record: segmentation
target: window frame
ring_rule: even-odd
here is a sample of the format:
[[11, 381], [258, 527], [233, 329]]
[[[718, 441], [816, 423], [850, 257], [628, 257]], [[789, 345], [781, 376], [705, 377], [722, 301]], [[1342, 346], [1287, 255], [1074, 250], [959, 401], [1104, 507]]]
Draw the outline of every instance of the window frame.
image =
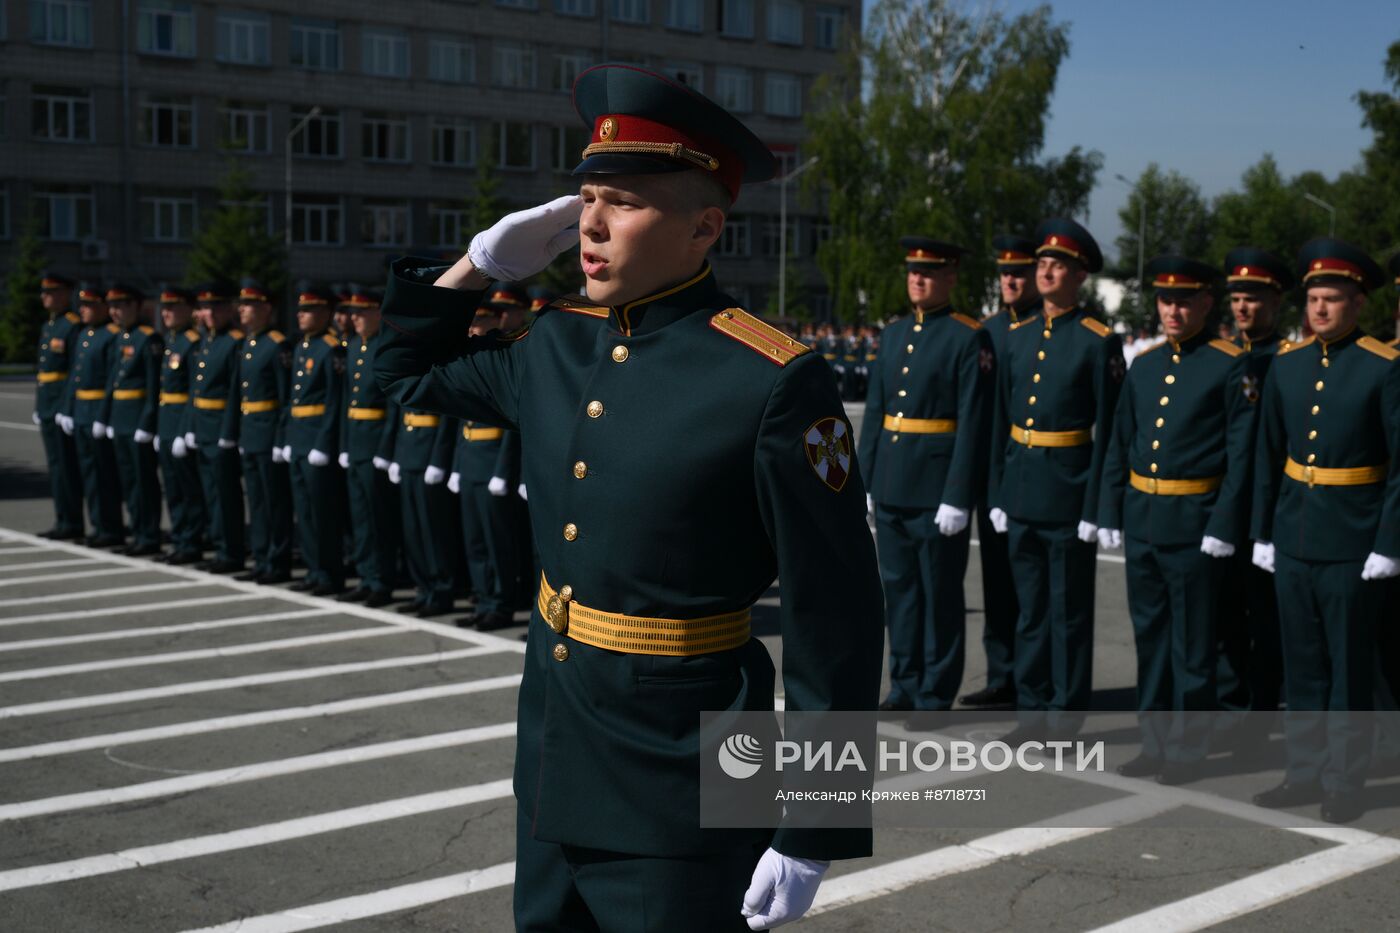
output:
[[[846, 28], [848, 17], [847, 8], [829, 4], [816, 4], [813, 11], [813, 46], [819, 50], [834, 51], [840, 48], [842, 31]], [[829, 24], [831, 28], [830, 45], [825, 40], [824, 35]]]
[[[412, 161], [412, 125], [407, 116], [397, 118], [387, 111], [365, 112], [361, 118], [361, 158], [366, 162], [386, 164], [405, 164]], [[387, 143], [387, 148], [391, 154], [383, 155], [370, 151], [378, 148], [381, 142]], [[402, 155], [394, 155], [395, 142], [401, 143]], [[387, 131], [387, 137], [379, 135]]]
[[[338, 248], [345, 245], [345, 205], [344, 198], [339, 196], [326, 196], [306, 194], [292, 198], [292, 245], [310, 248]], [[321, 216], [323, 229], [329, 226], [325, 221], [326, 216], [333, 211], [336, 216], [337, 226], [334, 239], [321, 238], [316, 240], [306, 239], [309, 215], [312, 211]], [[297, 237], [297, 227], [300, 219], [302, 238]]]
[[[538, 150], [535, 125], [532, 123], [496, 120], [491, 122], [491, 131], [494, 137], [496, 162], [497, 168], [503, 171], [516, 172], [532, 172], [538, 169]], [[530, 161], [528, 165], [511, 164], [506, 157], [508, 149], [508, 131], [511, 127], [525, 129], [528, 134], [528, 145], [530, 153]]]
[[[335, 72], [343, 70], [344, 52], [342, 31], [338, 21], [303, 17], [293, 17], [290, 26], [288, 58], [290, 67], [305, 70]], [[327, 57], [328, 44], [335, 60], [333, 64], [308, 64], [308, 47], [307, 38], [316, 37], [318, 52], [316, 56], [323, 59]], [[296, 54], [299, 40], [302, 47], [302, 61], [298, 61]]]
[[[692, 33], [704, 32], [704, 0], [667, 0], [667, 12], [664, 26], [668, 29]], [[694, 14], [683, 21], [678, 14], [682, 12], [689, 12]]]
[[[137, 110], [137, 144], [143, 148], [193, 151], [198, 147], [197, 110], [193, 96], [147, 93], [140, 98]], [[159, 111], [166, 108], [172, 111], [171, 125], [172, 137], [177, 141], [170, 143], [163, 143], [158, 140], [160, 128]], [[188, 144], [181, 144], [178, 140], [180, 135], [180, 118], [184, 114], [188, 119]]]
[[[31, 85], [30, 138], [38, 141], [68, 144], [91, 144], [95, 142], [95, 130], [93, 96], [92, 90], [54, 85]], [[54, 123], [55, 104], [64, 104], [67, 111], [66, 121], [70, 131], [64, 136], [55, 136], [52, 131]], [[35, 110], [44, 101], [48, 134], [40, 136], [35, 131]], [[78, 106], [86, 106], [85, 135], [76, 135], [72, 129], [79, 124], [74, 118]], [[85, 91], [83, 95], [52, 92], [64, 92]]]
[[[50, 188], [36, 188], [31, 194], [32, 200], [46, 202], [40, 218], [40, 237], [49, 242], [81, 242], [94, 236], [96, 232], [96, 195], [92, 185], [69, 185], [62, 183], [56, 183]], [[83, 233], [76, 210], [73, 215], [75, 231], [73, 236], [58, 237], [53, 234], [55, 200], [86, 202], [87, 230]], [[84, 190], [63, 190], [65, 189], [86, 189]]]
[[648, 25], [651, 20], [650, 0], [604, 0], [609, 4], [610, 22], [632, 25]]
[[[493, 87], [532, 90], [538, 86], [538, 53], [534, 46], [527, 43], [510, 40], [492, 42], [491, 82]], [[510, 53], [520, 56], [515, 63], [517, 71], [528, 64], [528, 77], [525, 83], [514, 83], [503, 80], [503, 55]]]
[[[799, 119], [803, 116], [804, 103], [802, 83], [800, 76], [789, 72], [769, 71], [764, 74], [764, 106], [763, 111], [765, 115], [787, 119]], [[775, 84], [786, 83], [788, 86], [785, 93], [791, 93], [795, 88], [795, 98], [783, 103], [795, 103], [794, 108], [780, 110], [775, 108], [774, 102], [780, 95], [775, 93]]]
[[[292, 138], [292, 155], [297, 158], [324, 160], [339, 160], [345, 158], [344, 119], [338, 109], [329, 110], [323, 109], [320, 114], [312, 118]], [[323, 141], [328, 138], [325, 130], [327, 124], [334, 124], [334, 154], [307, 152], [307, 141], [311, 138], [310, 133], [313, 126], [317, 127]], [[290, 112], [289, 129], [296, 127], [312, 108], [308, 107], [293, 107]]]
[[[412, 237], [412, 203], [408, 200], [394, 200], [366, 199], [361, 203], [360, 214], [360, 245], [367, 248], [380, 249], [401, 249], [409, 244]], [[393, 215], [388, 226], [393, 228], [390, 239], [383, 240], [376, 238], [380, 229], [381, 213], [388, 215], [390, 211]], [[373, 236], [365, 236], [367, 226], [373, 226]]]
[[[270, 108], [264, 103], [259, 110], [249, 105], [253, 102], [227, 99], [221, 102], [219, 110], [220, 126], [219, 147], [226, 152], [250, 155], [271, 153], [271, 117]], [[242, 147], [232, 145], [232, 122], [241, 118], [250, 123], [261, 122], [264, 145], [259, 149], [251, 139], [249, 144]]]
[[[430, 141], [429, 164], [438, 167], [461, 169], [471, 169], [477, 165], [478, 140], [476, 123], [470, 119], [435, 115], [430, 118]], [[442, 133], [450, 133], [454, 139], [453, 146], [454, 150], [461, 148], [465, 149], [466, 161], [445, 161], [440, 158], [443, 148], [440, 141]], [[466, 136], [465, 140], [461, 139], [462, 133]]]
[[[743, 114], [752, 113], [754, 109], [754, 76], [751, 70], [737, 66], [720, 66], [715, 69], [714, 100], [726, 109], [737, 114]], [[727, 79], [737, 79], [742, 78], [747, 87], [746, 103], [730, 102], [723, 92]]]
[[[252, 67], [271, 66], [271, 24], [268, 15], [242, 10], [221, 10], [217, 14], [215, 32], [215, 60], [221, 63]], [[251, 47], [257, 36], [261, 31], [261, 56], [254, 55], [246, 58], [237, 57], [232, 54], [232, 29], [247, 31], [246, 39]]]
[[[361, 49], [361, 72], [370, 76], [400, 79], [409, 79], [412, 75], [411, 46], [407, 32], [380, 27], [375, 27], [362, 30]], [[388, 61], [380, 61], [387, 55]], [[400, 52], [403, 60], [398, 61]], [[382, 69], [381, 65], [389, 66]]]
[[[91, 0], [30, 0], [30, 43], [55, 47], [84, 48], [92, 48], [92, 9]], [[66, 13], [65, 25], [69, 38], [61, 40], [53, 38], [51, 11], [61, 7]], [[74, 39], [73, 15], [74, 11], [81, 11], [85, 36], [79, 39]], [[38, 3], [44, 4], [45, 14], [42, 21], [43, 29], [42, 36], [38, 31], [40, 20], [33, 14]]]
[[[137, 37], [136, 50], [139, 54], [170, 58], [193, 58], [197, 56], [196, 18], [193, 4], [185, 0], [139, 0], [137, 12]], [[159, 38], [158, 21], [161, 17], [171, 20], [170, 33], [171, 48], [164, 48], [153, 45]], [[182, 38], [188, 42], [188, 48], [180, 48]], [[184, 20], [184, 30], [180, 28], [180, 20]]]
[[[429, 80], [454, 85], [468, 85], [475, 84], [477, 67], [475, 43], [461, 38], [435, 38], [429, 40], [429, 65], [428, 72]], [[458, 72], [458, 77], [445, 76], [439, 66], [450, 58], [454, 63]]]
[[[804, 43], [805, 25], [805, 9], [800, 0], [767, 0], [767, 38], [770, 43], [787, 46], [801, 47]], [[788, 34], [777, 35], [778, 20], [785, 13], [795, 13], [795, 36]]]
[[[470, 210], [460, 206], [446, 206], [436, 203], [430, 203], [428, 209], [430, 232], [430, 246], [436, 249], [453, 250], [461, 250], [470, 235]], [[442, 236], [444, 219], [455, 225], [457, 233], [456, 239], [447, 242]]]
[[719, 257], [739, 259], [752, 258], [752, 218], [748, 215], [728, 217], [719, 237], [715, 244], [715, 255]]
[[[185, 195], [176, 195], [168, 193], [143, 193], [138, 197], [139, 223], [139, 235], [143, 243], [166, 244], [190, 243], [197, 232], [198, 212], [197, 199], [193, 191]], [[168, 219], [173, 221], [173, 231], [167, 235], [161, 235], [161, 209], [168, 209], [173, 211]], [[182, 209], [188, 209], [188, 227], [184, 223]], [[148, 209], [153, 212], [148, 219], [147, 213]]]
[[[719, 34], [723, 38], [753, 40], [756, 32], [756, 12], [754, 0], [718, 0]], [[739, 25], [735, 25], [737, 18], [731, 14], [737, 12], [730, 8], [741, 4], [747, 15]]]

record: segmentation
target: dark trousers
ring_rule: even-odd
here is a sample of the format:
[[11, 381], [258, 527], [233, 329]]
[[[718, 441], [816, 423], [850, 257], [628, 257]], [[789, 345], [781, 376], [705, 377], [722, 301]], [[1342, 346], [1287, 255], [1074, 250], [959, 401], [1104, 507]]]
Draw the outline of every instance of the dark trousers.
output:
[[193, 451], [181, 458], [175, 458], [168, 448], [175, 438], [162, 437], [158, 460], [164, 484], [166, 505], [170, 518], [170, 535], [176, 552], [191, 552], [200, 550], [208, 521], [200, 475], [198, 451]]
[[987, 686], [994, 689], [1011, 687], [1014, 679], [1013, 658], [1019, 607], [1011, 571], [1007, 536], [996, 532], [987, 516], [988, 509], [982, 504], [976, 512], [980, 556], [984, 614], [982, 642], [987, 664]]
[[890, 702], [909, 703], [921, 710], [951, 709], [961, 682], [965, 657], [965, 600], [963, 584], [968, 558], [970, 529], [951, 537], [940, 534], [934, 519], [936, 510], [876, 506], [877, 551], [885, 596], [891, 672]]
[[486, 483], [469, 483], [462, 484], [460, 495], [461, 521], [466, 560], [472, 588], [476, 596], [476, 613], [513, 612], [515, 606], [519, 572], [517, 564], [519, 549], [515, 528], [514, 489], [505, 496], [491, 496]]
[[354, 537], [352, 560], [361, 587], [379, 592], [392, 590], [395, 582], [402, 532], [402, 520], [398, 493], [384, 471], [375, 468], [371, 459], [351, 463], [347, 476], [350, 514], [356, 517], [352, 525]]
[[49, 474], [51, 492], [55, 513], [55, 529], [66, 534], [80, 534], [84, 531], [83, 509], [83, 486], [74, 439], [65, 433], [54, 423], [52, 417], [42, 421], [39, 425]]
[[271, 451], [243, 454], [241, 460], [249, 510], [249, 542], [254, 572], [263, 575], [285, 575], [291, 572], [292, 527], [291, 485], [287, 465], [273, 462]]
[[1353, 793], [1363, 786], [1371, 755], [1372, 729], [1371, 714], [1363, 712], [1372, 708], [1377, 628], [1386, 582], [1361, 580], [1362, 561], [1305, 562], [1277, 552], [1275, 577], [1282, 635], [1285, 697], [1288, 709], [1284, 719], [1287, 751], [1287, 780], [1295, 782], [1320, 781], [1326, 792]]
[[726, 853], [669, 858], [635, 856], [538, 841], [531, 834], [529, 817], [518, 807], [514, 908], [516, 933], [651, 933], [664, 930], [668, 933], [747, 933], [749, 928], [740, 910], [763, 846], [745, 845]]
[[1272, 711], [1278, 709], [1283, 677], [1278, 610], [1273, 575], [1254, 566], [1247, 546], [1245, 552], [1228, 559], [1228, 579], [1219, 587], [1217, 689], [1219, 707], [1231, 712]]
[[246, 557], [243, 494], [241, 489], [239, 456], [236, 450], [219, 448], [213, 440], [200, 445], [196, 450], [201, 459], [200, 474], [204, 488], [204, 498], [209, 510], [210, 532], [216, 560], [223, 562], [243, 563]]
[[1008, 543], [1012, 570], [1021, 611], [1017, 629], [1014, 664], [1018, 709], [1030, 711], [1088, 710], [1091, 702], [1095, 587], [1096, 581], [1096, 546], [1079, 541], [1074, 524], [1031, 524], [1009, 518]]
[[1216, 703], [1215, 675], [1217, 586], [1226, 560], [1206, 556], [1197, 545], [1153, 546], [1130, 536], [1124, 536], [1127, 590], [1137, 653], [1137, 695], [1143, 741], [1143, 755], [1190, 764], [1204, 759], [1208, 750], [1211, 715]]
[[98, 536], [124, 538], [121, 511], [121, 491], [115, 454], [112, 440], [92, 438], [90, 424], [78, 424], [73, 435], [78, 462], [88, 509], [89, 522]]
[[344, 508], [337, 494], [338, 484], [334, 475], [335, 468], [329, 465], [321, 467], [312, 466], [303, 452], [294, 456], [291, 465], [291, 488], [295, 504], [298, 542], [308, 569], [307, 578], [316, 583], [335, 587], [344, 586], [345, 573], [341, 545], [340, 523]]
[[161, 512], [162, 504], [156, 456], [151, 443], [138, 444], [132, 435], [119, 435], [112, 442], [120, 480], [125, 499], [134, 546], [140, 547], [158, 547], [160, 543]]
[[455, 540], [456, 530], [451, 519], [452, 502], [444, 484], [429, 486], [423, 481], [424, 470], [404, 470], [401, 474], [400, 493], [402, 509], [404, 550], [419, 602], [436, 606], [453, 603], [454, 589], [453, 572], [458, 545]]

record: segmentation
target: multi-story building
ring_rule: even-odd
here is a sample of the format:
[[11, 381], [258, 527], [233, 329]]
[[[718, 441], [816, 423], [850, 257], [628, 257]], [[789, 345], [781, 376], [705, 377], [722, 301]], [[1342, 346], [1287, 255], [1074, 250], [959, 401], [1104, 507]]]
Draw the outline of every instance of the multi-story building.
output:
[[[845, 32], [861, 23], [861, 0], [407, 0], [0, 0], [0, 266], [28, 212], [36, 211], [50, 261], [85, 276], [132, 275], [147, 282], [181, 278], [188, 243], [218, 200], [217, 186], [231, 159], [248, 168], [270, 231], [285, 237], [290, 215], [291, 277], [376, 281], [390, 258], [416, 248], [451, 254], [470, 237], [466, 209], [483, 152], [495, 163], [500, 195], [514, 208], [566, 193], [587, 136], [570, 104], [575, 75], [597, 61], [627, 61], [672, 74], [739, 114], [790, 168], [800, 164], [804, 107], [815, 78], [838, 68]], [[722, 280], [741, 299], [760, 306], [777, 280], [779, 185], [746, 189], [715, 253]], [[789, 245], [819, 313], [827, 308], [811, 256], [825, 228], [818, 211], [800, 208], [795, 183], [789, 193]]]

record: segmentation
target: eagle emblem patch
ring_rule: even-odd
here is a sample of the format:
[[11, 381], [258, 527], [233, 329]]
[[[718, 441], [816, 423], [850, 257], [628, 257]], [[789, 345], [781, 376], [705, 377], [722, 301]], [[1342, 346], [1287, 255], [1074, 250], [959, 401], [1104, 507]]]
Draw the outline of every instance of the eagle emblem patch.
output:
[[979, 368], [982, 373], [989, 374], [993, 371], [995, 363], [995, 358], [992, 350], [984, 347], [979, 350]]
[[1243, 393], [1245, 397], [1251, 404], [1257, 403], [1260, 397], [1260, 393], [1259, 380], [1257, 376], [1250, 374], [1243, 377]]
[[804, 446], [809, 463], [821, 481], [834, 491], [841, 492], [850, 475], [851, 451], [849, 429], [845, 421], [829, 416], [814, 423], [805, 433]]

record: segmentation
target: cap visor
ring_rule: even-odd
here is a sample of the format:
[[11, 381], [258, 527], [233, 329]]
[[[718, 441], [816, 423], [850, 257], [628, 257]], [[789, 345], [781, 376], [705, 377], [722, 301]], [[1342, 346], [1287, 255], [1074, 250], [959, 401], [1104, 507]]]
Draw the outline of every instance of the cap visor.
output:
[[572, 175], [577, 176], [592, 174], [658, 174], [684, 171], [696, 167], [663, 157], [655, 157], [642, 154], [604, 153], [597, 153], [586, 158], [573, 170]]

